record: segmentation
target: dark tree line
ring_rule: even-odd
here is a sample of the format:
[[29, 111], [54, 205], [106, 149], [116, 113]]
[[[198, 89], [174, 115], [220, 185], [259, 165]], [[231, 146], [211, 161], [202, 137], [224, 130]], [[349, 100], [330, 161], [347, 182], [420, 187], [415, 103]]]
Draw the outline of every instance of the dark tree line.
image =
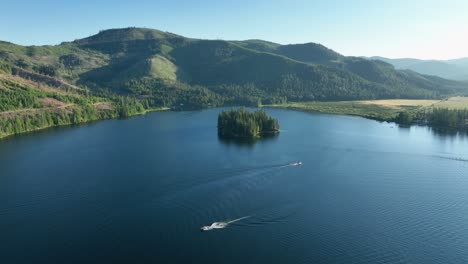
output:
[[48, 127], [83, 123], [103, 119], [117, 118], [121, 117], [124, 118], [144, 112], [145, 108], [136, 98], [120, 97], [112, 104], [112, 109], [99, 110], [93, 104], [78, 104], [65, 108], [41, 109], [40, 108], [33, 112], [25, 113], [13, 113], [3, 117], [0, 112], [0, 137], [15, 134], [31, 131]]
[[41, 65], [37, 66], [33, 66], [33, 70], [38, 73], [45, 75], [51, 76], [53, 77], [57, 75], [57, 68], [51, 65]]
[[220, 136], [226, 137], [255, 138], [267, 133], [274, 133], [278, 132], [279, 128], [278, 120], [269, 116], [262, 110], [258, 110], [254, 112], [250, 112], [243, 108], [236, 110], [224, 111], [219, 114], [218, 119], [218, 132]]
[[91, 104], [86, 106], [74, 107], [66, 109], [55, 109], [51, 111], [44, 109], [40, 109], [35, 112], [26, 114], [14, 114], [13, 116], [6, 118], [0, 118], [0, 137], [15, 134], [36, 130], [48, 127], [81, 123], [95, 120], [112, 118], [117, 117], [116, 112], [107, 110], [102, 111], [95, 109]]
[[399, 124], [406, 125], [410, 125], [414, 123], [425, 124], [437, 128], [453, 130], [460, 130], [464, 131], [468, 130], [468, 109], [460, 109], [438, 108], [428, 109], [430, 110], [418, 111], [415, 112], [411, 111], [400, 112], [397, 116], [394, 121]]
[[453, 129], [462, 130], [468, 130], [468, 109], [458, 109], [438, 108], [434, 108], [431, 112], [425, 113], [425, 118], [430, 126], [436, 127]]

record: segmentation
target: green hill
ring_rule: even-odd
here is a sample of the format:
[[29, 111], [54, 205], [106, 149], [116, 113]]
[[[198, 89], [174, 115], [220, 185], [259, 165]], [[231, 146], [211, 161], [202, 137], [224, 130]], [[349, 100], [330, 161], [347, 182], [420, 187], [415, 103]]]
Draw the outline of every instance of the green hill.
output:
[[[189, 86], [202, 86], [221, 95], [233, 92], [219, 87], [248, 86], [254, 87], [256, 95], [268, 95], [276, 98], [285, 97], [289, 100], [334, 100], [388, 98], [435, 98], [464, 92], [464, 85], [456, 82], [437, 79], [411, 72], [396, 70], [389, 64], [383, 62], [343, 56], [321, 45], [312, 43], [291, 45], [282, 45], [259, 40], [233, 41], [189, 39], [175, 34], [151, 29], [137, 28], [104, 30], [93, 36], [54, 46], [36, 46], [26, 47], [4, 42], [0, 43], [0, 58], [7, 64], [35, 72], [52, 76], [73, 84], [89, 88], [93, 91], [104, 90], [117, 94], [136, 95], [128, 84], [145, 79], [159, 79], [165, 81], [157, 83], [172, 85], [179, 82]], [[148, 86], [149, 90], [159, 88]]]
[[[283, 45], [276, 46], [268, 50], [268, 52], [289, 57], [297, 61], [309, 64], [321, 65], [333, 68], [341, 69], [352, 73], [370, 82], [387, 86], [385, 94], [378, 95], [378, 97], [399, 98], [435, 98], [449, 94], [456, 94], [461, 93], [466, 94], [466, 83], [462, 83], [433, 76], [426, 75], [407, 70], [398, 70], [390, 63], [379, 60], [370, 60], [358, 57], [346, 57], [319, 44], [309, 43], [305, 44]], [[256, 46], [250, 46], [251, 48], [256, 49]], [[260, 48], [259, 51], [266, 50]]]

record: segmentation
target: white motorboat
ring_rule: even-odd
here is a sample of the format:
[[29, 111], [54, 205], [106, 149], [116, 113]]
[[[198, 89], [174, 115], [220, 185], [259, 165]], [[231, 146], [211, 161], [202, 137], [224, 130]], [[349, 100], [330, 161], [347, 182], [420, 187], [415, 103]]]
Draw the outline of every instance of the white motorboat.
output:
[[246, 216], [244, 217], [243, 217], [229, 221], [225, 222], [215, 222], [208, 226], [203, 226], [200, 228], [202, 232], [203, 231], [209, 231], [215, 229], [220, 229], [224, 228], [230, 224], [241, 220], [244, 219], [248, 218], [251, 216]]
[[224, 222], [215, 222], [208, 226], [205, 226], [201, 227], [201, 231], [209, 231], [209, 230], [225, 228], [226, 227], [228, 223]]

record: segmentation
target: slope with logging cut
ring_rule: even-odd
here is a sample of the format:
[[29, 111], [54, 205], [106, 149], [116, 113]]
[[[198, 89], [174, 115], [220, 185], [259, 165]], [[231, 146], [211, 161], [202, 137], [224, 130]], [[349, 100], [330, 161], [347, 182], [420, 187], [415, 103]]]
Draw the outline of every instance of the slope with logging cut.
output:
[[[344, 56], [319, 44], [310, 43], [291, 45], [283, 45], [259, 40], [237, 41], [207, 40], [192, 39], [166, 32], [143, 28], [106, 29], [93, 36], [54, 46], [36, 46], [26, 47], [4, 42], [0, 43], [0, 58], [7, 63], [25, 70], [55, 77], [75, 85], [89, 88], [93, 91], [107, 91], [113, 93], [147, 98], [149, 94], [155, 94], [157, 90], [164, 90], [168, 86], [203, 87], [216, 93], [220, 96], [231, 98], [241, 90], [251, 93], [243, 96], [251, 97], [249, 101], [264, 100], [347, 100], [385, 98], [436, 98], [465, 92], [465, 84], [437, 79], [411, 72], [395, 70], [390, 64], [358, 58]], [[131, 86], [136, 83], [140, 86], [138, 90]], [[142, 83], [151, 84], [144, 88]]]

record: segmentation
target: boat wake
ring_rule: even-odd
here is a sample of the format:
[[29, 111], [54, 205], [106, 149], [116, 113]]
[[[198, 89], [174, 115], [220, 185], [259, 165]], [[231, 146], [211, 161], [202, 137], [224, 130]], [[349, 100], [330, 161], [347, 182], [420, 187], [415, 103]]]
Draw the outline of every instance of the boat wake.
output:
[[468, 159], [467, 159], [460, 157], [443, 156], [439, 155], [430, 155], [430, 157], [432, 157], [442, 159], [455, 161], [464, 162], [468, 162]]
[[283, 163], [270, 165], [260, 166], [249, 167], [238, 169], [237, 171], [235, 170], [233, 171], [238, 172], [244, 172], [262, 170], [269, 169], [286, 167], [291, 166], [299, 166], [303, 164], [301, 161], [294, 161], [296, 162]]
[[185, 195], [189, 192], [205, 187], [209, 185], [226, 183], [240, 178], [253, 177], [269, 173], [273, 170], [278, 169], [294, 166], [301, 166], [303, 162], [299, 161], [294, 162], [275, 164], [270, 165], [258, 166], [247, 167], [236, 169], [227, 169], [224, 171], [219, 171], [209, 173], [209, 175], [214, 175], [204, 178], [206, 179], [200, 181], [188, 188], [168, 196], [164, 199], [168, 199], [175, 195], [182, 193]]

